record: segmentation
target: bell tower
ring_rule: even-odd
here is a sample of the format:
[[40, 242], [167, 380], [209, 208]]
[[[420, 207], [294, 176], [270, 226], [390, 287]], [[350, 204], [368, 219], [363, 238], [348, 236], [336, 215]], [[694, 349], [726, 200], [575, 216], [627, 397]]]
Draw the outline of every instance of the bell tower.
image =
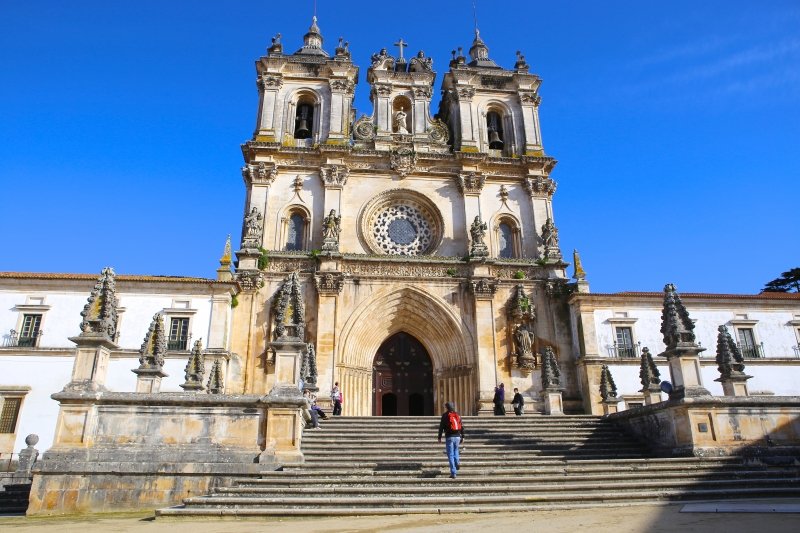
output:
[[543, 154], [538, 114], [540, 77], [529, 73], [529, 67], [524, 58], [518, 51], [514, 70], [506, 70], [498, 66], [489, 56], [489, 50], [476, 28], [474, 40], [469, 50], [469, 63], [460, 48], [453, 52], [450, 68], [443, 81], [443, 96], [438, 114], [448, 125], [453, 138], [453, 149], [457, 151], [483, 153], [499, 157], [538, 156]]
[[259, 96], [259, 106], [255, 135], [255, 141], [279, 143], [284, 146], [311, 147], [317, 144], [345, 144], [350, 137], [349, 126], [352, 120], [351, 113], [354, 89], [358, 79], [358, 68], [352, 64], [348, 44], [340, 39], [332, 58], [323, 47], [323, 38], [315, 16], [308, 31], [304, 36], [302, 47], [292, 54], [284, 54], [280, 33], [274, 37], [266, 55], [257, 60], [256, 66]]

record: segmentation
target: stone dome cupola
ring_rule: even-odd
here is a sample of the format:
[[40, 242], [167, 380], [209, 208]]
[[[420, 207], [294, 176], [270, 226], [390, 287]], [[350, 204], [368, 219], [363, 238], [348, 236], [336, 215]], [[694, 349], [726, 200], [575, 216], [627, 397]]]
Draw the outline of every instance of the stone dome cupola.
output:
[[329, 54], [322, 48], [323, 44], [323, 38], [319, 27], [317, 24], [317, 19], [315, 15], [312, 19], [312, 23], [308, 31], [303, 37], [304, 45], [295, 53], [299, 55], [312, 55], [316, 56], [329, 57]]
[[489, 50], [487, 46], [480, 36], [478, 28], [475, 28], [475, 37], [469, 50], [469, 54], [472, 61], [471, 61], [468, 66], [477, 67], [500, 68], [494, 61], [489, 58]]

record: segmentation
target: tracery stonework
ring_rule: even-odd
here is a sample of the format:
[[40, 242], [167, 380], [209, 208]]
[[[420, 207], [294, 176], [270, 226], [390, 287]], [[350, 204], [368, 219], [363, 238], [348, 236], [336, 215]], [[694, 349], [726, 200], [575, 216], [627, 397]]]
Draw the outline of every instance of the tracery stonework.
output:
[[434, 205], [413, 191], [397, 190], [379, 196], [371, 202], [362, 217], [361, 227], [368, 245], [374, 253], [392, 255], [420, 255], [432, 253], [441, 239], [441, 215]]

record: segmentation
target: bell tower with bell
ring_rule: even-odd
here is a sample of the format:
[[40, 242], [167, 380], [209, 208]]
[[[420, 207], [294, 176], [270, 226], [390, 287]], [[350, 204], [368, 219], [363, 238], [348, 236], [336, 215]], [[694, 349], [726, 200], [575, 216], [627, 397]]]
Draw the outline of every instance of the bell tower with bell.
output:
[[539, 156], [543, 155], [538, 109], [540, 99], [538, 92], [541, 81], [539, 77], [529, 73], [529, 67], [521, 53], [517, 51], [517, 59], [513, 70], [506, 70], [498, 66], [489, 56], [489, 50], [476, 27], [473, 43], [469, 50], [469, 62], [460, 48], [453, 52], [449, 71], [443, 79], [443, 96], [438, 113], [448, 125], [453, 139], [453, 149], [457, 151], [483, 153], [496, 157]]
[[279, 143], [284, 146], [309, 147], [319, 144], [346, 144], [350, 136], [351, 112], [354, 89], [358, 79], [358, 69], [352, 62], [348, 44], [340, 38], [333, 57], [323, 48], [323, 38], [315, 16], [308, 31], [304, 36], [302, 47], [292, 54], [285, 54], [280, 33], [274, 37], [266, 55], [257, 60], [256, 65], [259, 94], [259, 105], [256, 128], [254, 136], [256, 141]]

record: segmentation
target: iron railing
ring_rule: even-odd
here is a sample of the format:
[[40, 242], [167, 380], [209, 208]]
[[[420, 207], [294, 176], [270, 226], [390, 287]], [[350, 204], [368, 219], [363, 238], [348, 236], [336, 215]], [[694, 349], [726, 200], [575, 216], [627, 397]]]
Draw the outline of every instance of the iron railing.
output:
[[792, 347], [793, 350], [796, 358], [800, 358], [800, 344], [799, 344]]
[[40, 330], [25, 336], [21, 336], [17, 331], [12, 329], [5, 337], [4, 347], [38, 347], [39, 339], [44, 335], [44, 331]]
[[167, 351], [184, 351], [188, 349], [188, 347], [192, 336], [190, 332], [187, 337], [183, 337], [175, 339], [169, 339], [167, 343]]
[[635, 358], [639, 357], [639, 348], [641, 343], [633, 344], [623, 344], [614, 342], [610, 349], [611, 357], [622, 358]]
[[763, 342], [756, 345], [752, 345], [737, 343], [737, 345], [744, 358], [748, 359], [763, 358], [765, 357], [764, 353]]

